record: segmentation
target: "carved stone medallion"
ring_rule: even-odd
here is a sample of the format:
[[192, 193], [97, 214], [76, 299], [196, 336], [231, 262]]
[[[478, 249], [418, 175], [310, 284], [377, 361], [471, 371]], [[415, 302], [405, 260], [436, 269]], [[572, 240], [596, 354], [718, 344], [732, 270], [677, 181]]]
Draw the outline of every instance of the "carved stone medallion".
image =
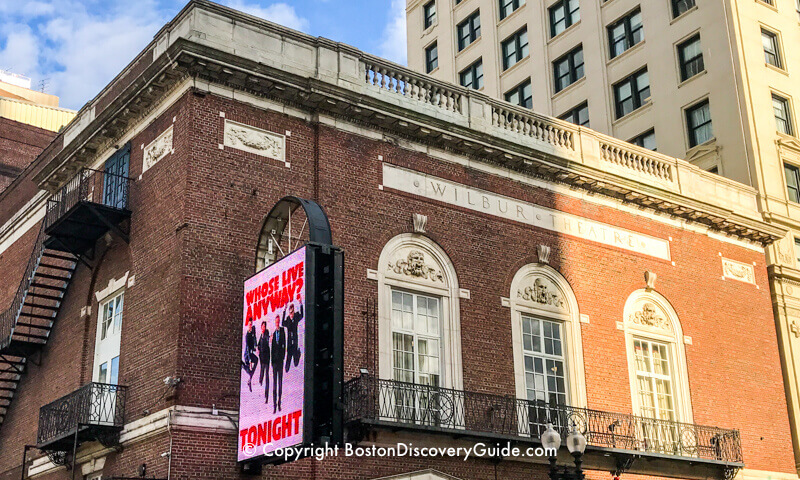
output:
[[389, 263], [388, 267], [389, 271], [402, 275], [444, 283], [444, 279], [443, 272], [436, 268], [427, 265], [424, 253], [419, 249], [410, 250], [406, 258], [397, 260]]
[[634, 313], [630, 316], [629, 321], [633, 323], [648, 327], [651, 327], [666, 330], [670, 330], [670, 323], [665, 317], [658, 312], [654, 304], [647, 302], [642, 305], [642, 310]]
[[561, 309], [566, 309], [565, 303], [561, 294], [552, 282], [542, 277], [534, 279], [533, 284], [518, 290], [518, 297], [525, 301], [539, 304], [552, 306]]

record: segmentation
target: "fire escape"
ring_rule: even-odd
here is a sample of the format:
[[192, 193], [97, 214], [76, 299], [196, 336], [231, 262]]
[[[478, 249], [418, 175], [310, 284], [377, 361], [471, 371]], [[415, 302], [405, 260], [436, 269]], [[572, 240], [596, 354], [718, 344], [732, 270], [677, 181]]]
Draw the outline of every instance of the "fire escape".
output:
[[[15, 295], [8, 309], [0, 314], [0, 426], [4, 421], [23, 375], [29, 363], [38, 363], [42, 350], [47, 343], [73, 276], [79, 263], [85, 263], [93, 257], [96, 241], [110, 231], [128, 241], [127, 229], [131, 212], [128, 208], [128, 196], [130, 180], [127, 176], [127, 156], [123, 170], [110, 168], [108, 163], [103, 171], [83, 169], [50, 199], [31, 254]], [[56, 419], [46, 422], [50, 431], [42, 435], [40, 422], [39, 448], [48, 452], [61, 447], [57, 443], [78, 430], [85, 431], [95, 417], [100, 427], [118, 431], [122, 425], [121, 418], [124, 387], [107, 388], [101, 384], [90, 384], [73, 394], [47, 406], [52, 417], [54, 407]], [[105, 411], [98, 416], [94, 406], [100, 399], [112, 401], [113, 406], [104, 405]]]

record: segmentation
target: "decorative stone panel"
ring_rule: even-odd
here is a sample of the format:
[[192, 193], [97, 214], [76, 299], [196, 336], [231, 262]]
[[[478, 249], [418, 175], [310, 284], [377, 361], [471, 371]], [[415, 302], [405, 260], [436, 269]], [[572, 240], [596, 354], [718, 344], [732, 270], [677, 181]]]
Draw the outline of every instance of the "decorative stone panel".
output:
[[247, 125], [235, 122], [229, 120], [225, 120], [224, 135], [224, 146], [241, 150], [283, 162], [285, 162], [285, 136], [277, 133], [271, 132]]

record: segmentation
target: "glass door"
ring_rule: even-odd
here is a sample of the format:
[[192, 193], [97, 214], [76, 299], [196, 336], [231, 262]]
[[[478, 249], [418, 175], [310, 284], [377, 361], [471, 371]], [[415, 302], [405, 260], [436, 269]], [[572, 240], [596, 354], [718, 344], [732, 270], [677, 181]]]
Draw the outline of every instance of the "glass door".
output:
[[109, 424], [114, 424], [116, 409], [116, 387], [118, 383], [121, 330], [124, 297], [124, 292], [119, 294], [103, 302], [100, 308], [94, 358], [93, 382], [100, 384], [93, 391], [91, 418], [92, 423]]
[[103, 204], [110, 207], [121, 209], [127, 208], [127, 179], [129, 172], [130, 144], [127, 145], [117, 152], [110, 158], [106, 162], [104, 167], [103, 198]]

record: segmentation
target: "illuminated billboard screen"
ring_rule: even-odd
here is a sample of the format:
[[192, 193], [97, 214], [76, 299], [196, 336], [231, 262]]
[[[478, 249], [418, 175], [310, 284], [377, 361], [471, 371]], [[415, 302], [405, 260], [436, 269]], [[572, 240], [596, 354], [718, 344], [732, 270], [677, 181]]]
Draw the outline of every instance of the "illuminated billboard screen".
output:
[[306, 347], [306, 285], [306, 246], [288, 255], [245, 281], [241, 349], [240, 404], [238, 446], [238, 461], [258, 459], [278, 449], [302, 444], [304, 440], [304, 419]]

